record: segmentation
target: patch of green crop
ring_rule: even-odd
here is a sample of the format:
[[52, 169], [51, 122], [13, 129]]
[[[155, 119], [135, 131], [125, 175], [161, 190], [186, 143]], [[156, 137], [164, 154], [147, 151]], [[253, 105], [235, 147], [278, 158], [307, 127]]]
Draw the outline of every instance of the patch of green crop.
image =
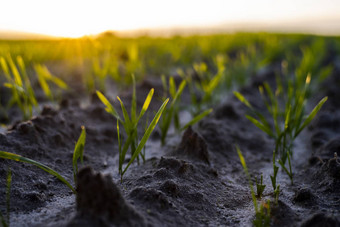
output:
[[39, 83], [46, 96], [47, 97], [51, 100], [53, 101], [55, 98], [55, 96], [52, 91], [50, 87], [49, 83], [51, 83], [55, 85], [59, 88], [63, 90], [69, 89], [68, 88], [68, 86], [64, 81], [57, 77], [51, 74], [51, 73], [47, 68], [46, 66], [40, 64], [36, 64], [35, 63], [34, 68], [36, 72]]
[[[218, 89], [225, 75], [225, 70], [224, 61], [222, 56], [218, 56], [215, 61], [217, 72], [213, 73], [209, 71], [207, 65], [204, 63], [194, 63], [193, 68], [194, 68], [194, 72], [188, 72], [186, 73], [182, 70], [177, 70], [177, 72], [182, 78], [186, 80], [189, 88], [191, 100], [192, 105], [190, 110], [194, 118], [195, 117], [203, 112], [202, 111], [215, 104], [219, 101], [219, 93]], [[192, 75], [195, 72], [196, 78]]]
[[21, 72], [21, 75], [16, 65], [12, 59], [13, 58], [9, 55], [6, 57], [8, 58], [0, 57], [0, 61], [1, 67], [7, 81], [7, 82], [3, 85], [11, 90], [12, 97], [8, 103], [7, 108], [11, 107], [13, 105], [17, 105], [19, 108], [23, 116], [23, 119], [26, 120], [32, 117], [33, 107], [39, 107], [32, 87], [29, 79], [27, 75], [25, 66], [24, 62], [20, 56], [17, 57], [17, 63]]
[[[274, 174], [272, 178], [273, 189], [276, 190], [276, 184], [277, 168], [276, 164], [277, 162], [287, 174], [293, 184], [293, 175], [291, 161], [293, 153], [293, 145], [294, 141], [304, 128], [310, 123], [327, 100], [327, 97], [323, 98], [314, 108], [309, 114], [305, 114], [305, 104], [306, 94], [311, 79], [308, 75], [304, 84], [299, 86], [295, 85], [289, 80], [286, 85], [277, 78], [277, 89], [274, 93], [266, 81], [259, 89], [267, 109], [271, 116], [271, 122], [268, 121], [263, 114], [256, 110], [242, 94], [238, 92], [234, 92], [234, 95], [251, 110], [251, 115], [245, 115], [249, 120], [260, 129], [275, 140], [275, 147], [273, 155], [273, 166]], [[288, 160], [288, 167], [285, 166]]]

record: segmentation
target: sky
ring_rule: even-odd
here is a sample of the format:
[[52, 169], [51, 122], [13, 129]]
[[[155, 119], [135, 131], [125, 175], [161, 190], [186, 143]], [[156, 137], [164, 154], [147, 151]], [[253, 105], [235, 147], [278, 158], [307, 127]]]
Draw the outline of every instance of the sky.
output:
[[236, 24], [247, 24], [251, 25], [256, 23], [279, 26], [284, 23], [292, 25], [300, 23], [310, 27], [317, 26], [321, 29], [325, 28], [336, 33], [340, 33], [340, 0], [211, 0], [207, 1], [195, 0], [100, 0], [93, 1], [80, 0], [0, 0], [0, 30], [9, 30], [29, 32], [62, 37], [79, 37], [85, 35], [97, 34], [107, 30], [125, 30], [159, 28], [190, 27]]

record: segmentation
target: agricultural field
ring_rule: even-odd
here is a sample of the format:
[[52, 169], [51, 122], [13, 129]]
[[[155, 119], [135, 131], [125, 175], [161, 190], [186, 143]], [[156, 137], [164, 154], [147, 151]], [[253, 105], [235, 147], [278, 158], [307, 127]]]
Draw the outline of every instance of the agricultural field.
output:
[[340, 226], [340, 84], [340, 37], [328, 37], [292, 34], [246, 33], [159, 38], [152, 37], [120, 38], [108, 32], [99, 36], [74, 39], [13, 41], [0, 39], [0, 226], [265, 226]]

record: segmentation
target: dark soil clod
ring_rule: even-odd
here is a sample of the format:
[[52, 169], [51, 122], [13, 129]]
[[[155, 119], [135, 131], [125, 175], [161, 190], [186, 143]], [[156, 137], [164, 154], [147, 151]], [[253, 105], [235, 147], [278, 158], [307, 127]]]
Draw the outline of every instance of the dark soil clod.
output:
[[130, 205], [126, 202], [117, 186], [113, 182], [109, 175], [103, 175], [99, 173], [95, 173], [89, 166], [79, 171], [77, 179], [78, 180], [77, 187], [77, 196], [76, 200], [77, 208], [77, 215], [71, 222], [72, 226], [76, 226], [77, 220], [85, 216], [95, 219], [99, 223], [104, 223], [113, 224], [121, 226], [145, 226], [144, 218]]
[[175, 155], [187, 157], [191, 159], [202, 161], [208, 164], [210, 164], [209, 160], [209, 156], [208, 152], [207, 145], [203, 138], [194, 131], [193, 131], [191, 127], [187, 127], [189, 128], [183, 134], [181, 142], [179, 146], [175, 151]]
[[316, 214], [315, 214], [310, 218], [308, 220], [304, 221], [301, 227], [338, 227], [340, 226], [340, 222], [337, 218], [330, 216], [327, 215], [323, 213], [318, 213]]
[[319, 151], [322, 156], [326, 158], [330, 158], [333, 157], [335, 152], [339, 152], [340, 154], [340, 137], [336, 137], [328, 141], [320, 151]]
[[138, 187], [131, 191], [130, 196], [131, 197], [144, 203], [150, 208], [154, 208], [158, 209], [163, 210], [169, 209], [172, 205], [169, 201], [166, 195], [162, 192], [158, 190], [152, 188]]
[[227, 118], [231, 119], [236, 120], [240, 118], [240, 116], [236, 111], [234, 107], [230, 104], [226, 104], [224, 105], [223, 105], [219, 108], [216, 110], [215, 115], [216, 119], [220, 119]]
[[277, 205], [273, 206], [271, 209], [272, 222], [273, 226], [290, 226], [291, 224], [292, 223], [296, 222], [294, 221], [297, 217], [296, 213], [286, 204], [280, 200], [279, 200]]
[[317, 199], [315, 195], [314, 195], [310, 189], [306, 188], [303, 188], [299, 190], [295, 193], [293, 200], [296, 203], [303, 205], [312, 205], [316, 203], [316, 199]]
[[45, 106], [47, 105], [43, 106], [43, 111], [42, 109], [41, 115], [45, 116], [48, 115], [53, 116], [57, 115], [57, 111], [50, 106]]
[[324, 165], [324, 169], [328, 172], [329, 175], [339, 180], [340, 180], [340, 164], [338, 160], [336, 159], [338, 158], [334, 158], [330, 159], [327, 163], [327, 164]]

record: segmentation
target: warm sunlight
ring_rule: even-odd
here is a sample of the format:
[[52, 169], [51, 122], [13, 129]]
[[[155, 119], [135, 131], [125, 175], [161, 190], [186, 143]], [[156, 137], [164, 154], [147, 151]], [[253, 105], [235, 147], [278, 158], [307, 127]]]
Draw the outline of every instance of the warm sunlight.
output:
[[288, 0], [276, 0], [278, 1], [262, 0], [253, 1], [247, 0], [234, 1], [226, 0], [196, 1], [191, 0], [181, 1], [177, 0], [169, 1], [146, 0], [142, 1], [129, 0], [125, 1], [102, 0], [94, 1], [71, 1], [65, 0], [55, 1], [33, 0], [29, 1], [19, 0], [12, 0], [1, 2], [0, 25], [0, 30], [7, 30], [5, 29], [38, 33], [56, 36], [73, 37], [77, 37], [89, 34], [96, 34], [108, 30], [127, 30], [148, 28], [152, 28], [200, 26], [205, 26], [229, 23], [269, 23], [284, 22], [294, 23], [301, 21], [318, 20], [340, 18], [340, 2], [335, 0], [302, 0], [298, 1]]

